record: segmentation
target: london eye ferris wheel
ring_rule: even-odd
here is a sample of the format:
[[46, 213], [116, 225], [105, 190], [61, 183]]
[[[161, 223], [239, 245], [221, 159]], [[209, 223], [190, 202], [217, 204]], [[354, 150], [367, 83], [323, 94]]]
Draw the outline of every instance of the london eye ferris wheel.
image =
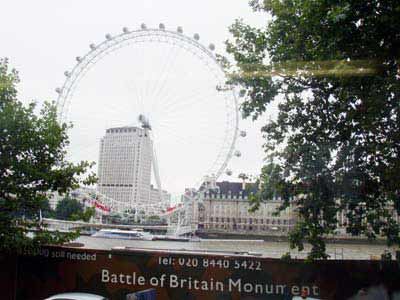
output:
[[118, 35], [105, 34], [105, 40], [97, 44], [93, 43], [89, 45], [89, 51], [83, 56], [76, 57], [76, 65], [70, 70], [64, 72], [65, 78], [64, 84], [56, 90], [58, 96], [57, 103], [59, 122], [71, 122], [73, 126], [69, 133], [70, 139], [69, 156], [72, 161], [86, 160], [97, 161], [99, 150], [99, 142], [107, 128], [120, 126], [135, 125], [139, 116], [145, 117], [151, 124], [154, 147], [157, 151], [158, 165], [155, 176], [156, 185], [172, 193], [179, 194], [187, 187], [199, 188], [204, 176], [211, 176], [216, 180], [222, 175], [232, 175], [232, 171], [227, 168], [231, 157], [241, 157], [241, 152], [235, 148], [236, 139], [247, 134], [243, 131], [239, 131], [238, 99], [234, 90], [226, 86], [225, 74], [214, 53], [215, 47], [212, 43], [207, 48], [201, 44], [199, 34], [194, 34], [192, 38], [184, 35], [181, 26], [174, 30], [169, 30], [162, 24], [152, 29], [143, 24], [136, 31], [125, 28]]

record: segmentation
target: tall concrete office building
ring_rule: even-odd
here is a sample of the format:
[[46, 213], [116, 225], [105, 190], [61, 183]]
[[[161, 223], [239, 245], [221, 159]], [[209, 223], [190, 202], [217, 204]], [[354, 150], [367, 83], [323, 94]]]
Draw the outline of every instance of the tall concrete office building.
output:
[[101, 139], [98, 166], [98, 191], [115, 200], [127, 204], [127, 207], [134, 207], [138, 204], [143, 204], [151, 202], [151, 175], [153, 148], [153, 144], [147, 129], [136, 127], [119, 127], [107, 129], [105, 136]]

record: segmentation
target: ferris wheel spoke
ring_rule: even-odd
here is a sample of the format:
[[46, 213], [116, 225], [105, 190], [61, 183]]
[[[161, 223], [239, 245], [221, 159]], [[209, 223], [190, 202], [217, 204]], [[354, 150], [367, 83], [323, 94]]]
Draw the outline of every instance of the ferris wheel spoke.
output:
[[[210, 99], [213, 95], [213, 93], [203, 95], [203, 94], [190, 95], [192, 96], [185, 98], [179, 100], [179, 99], [170, 104], [168, 108], [164, 109], [164, 114], [169, 115], [173, 113], [177, 113], [182, 112], [184, 108], [189, 107], [206, 107], [207, 102], [206, 104], [202, 101]], [[199, 110], [198, 109], [197, 113], [201, 113], [203, 111]], [[183, 101], [185, 100], [183, 99], [191, 99], [189, 100]]]
[[167, 58], [169, 59], [165, 59], [162, 70], [159, 77], [158, 77], [157, 81], [153, 87], [151, 97], [154, 103], [153, 102], [152, 109], [155, 105], [156, 106], [158, 98], [157, 99], [158, 94], [162, 91], [169, 77], [169, 73], [167, 73], [167, 70], [171, 69], [175, 62], [181, 49], [178, 47], [173, 46], [175, 47], [170, 47], [170, 49]]
[[[165, 112], [164, 119], [164, 124], [169, 123], [179, 123], [179, 120], [182, 120], [183, 117], [185, 117], [185, 111], [183, 110], [177, 110], [166, 113]], [[192, 122], [196, 122], [196, 123], [202, 120], [208, 124], [210, 120], [209, 121], [210, 116], [207, 112], [206, 110], [198, 110], [196, 113], [196, 117], [195, 119], [191, 119]], [[218, 118], [214, 120], [213, 121], [214, 126], [219, 125], [219, 126], [223, 126], [224, 129], [227, 125], [226, 121], [223, 119], [218, 119]], [[182, 125], [178, 125], [176, 126], [180, 126]]]
[[[107, 107], [109, 110], [116, 111], [116, 113], [119, 109], [119, 111], [123, 110], [125, 111], [131, 108], [126, 104], [129, 104], [129, 102], [127, 103], [123, 103], [119, 102], [119, 104], [118, 110], [115, 105], [117, 105], [116, 104], [108, 99], [105, 100], [98, 104], [100, 105], [100, 103], [103, 107]], [[93, 68], [93, 65], [91, 65], [90, 68]], [[110, 107], [110, 103], [114, 103], [111, 105]], [[84, 75], [81, 76], [85, 76], [85, 73]]]
[[[194, 70], [187, 65], [185, 66], [187, 66], [181, 74], [180, 73], [181, 78], [184, 78], [186, 82], [190, 81], [196, 73], [196, 72], [192, 71]], [[172, 96], [174, 95], [176, 91], [172, 90], [171, 90], [166, 93], [167, 96], [163, 96], [163, 99], [167, 99], [171, 94], [172, 92]], [[192, 56], [196, 56], [192, 51], [188, 51], [188, 49], [186, 48], [181, 48], [184, 49], [188, 52], [190, 52], [189, 54], [192, 58]], [[157, 104], [161, 96], [159, 95], [162, 93], [158, 93], [157, 100]]]
[[[166, 84], [170, 79], [171, 73], [171, 71], [166, 71], [163, 79], [159, 87], [160, 88], [155, 89], [153, 94], [152, 97], [153, 101], [153, 105], [151, 106], [151, 110], [155, 109], [160, 100], [160, 96], [158, 96], [163, 94], [161, 93], [165, 90]], [[183, 50], [179, 47], [172, 47], [177, 49], [178, 50], [174, 52], [175, 54], [169, 63], [169, 68], [168, 66], [167, 70], [171, 70], [175, 64], [177, 59], [182, 51]]]
[[[176, 132], [177, 131], [179, 130], [184, 132], [186, 127], [192, 128], [191, 127], [195, 127], [199, 129], [199, 130], [210, 131], [215, 131], [215, 128], [226, 128], [226, 124], [223, 122], [212, 121], [211, 124], [209, 118], [205, 115], [198, 117], [196, 115], [196, 119], [191, 118], [189, 119], [184, 116], [178, 118], [178, 117], [167, 120], [161, 124], [159, 124], [160, 129], [161, 128], [165, 127], [174, 128]], [[181, 124], [187, 125], [182, 128]]]
[[[181, 77], [185, 79], [186, 82], [190, 82], [190, 81], [193, 77], [194, 72], [193, 71], [192, 69], [186, 68]], [[163, 98], [164, 100], [164, 104], [167, 104], [170, 100], [174, 98], [176, 91], [172, 90], [167, 93], [166, 94]]]
[[131, 107], [135, 107], [135, 103], [139, 111], [143, 111], [143, 106], [144, 108], [142, 96], [140, 92], [140, 88], [139, 88], [137, 83], [135, 79], [134, 79], [130, 81], [130, 84], [133, 86], [129, 86], [129, 90], [132, 91], [133, 89], [135, 96], [132, 100], [131, 98]]
[[[168, 105], [175, 101], [176, 99], [176, 91], [173, 91], [165, 95], [163, 99], [164, 99], [163, 103], [164, 105]], [[203, 90], [204, 89], [204, 85], [200, 85], [199, 88], [196, 89], [194, 93], [190, 91], [190, 95], [196, 94]], [[214, 83], [207, 88], [210, 89], [214, 92], [216, 91], [216, 84]], [[187, 76], [187, 73], [185, 73], [183, 78], [185, 79], [185, 82], [190, 82], [191, 78]], [[187, 94], [180, 96], [180, 100], [186, 100], [186, 99], [188, 96], [188, 94]], [[211, 84], [210, 83], [208, 80], [207, 85]], [[194, 79], [194, 82], [195, 80], [197, 85], [197, 80]], [[215, 89], [214, 87], [215, 85]]]
[[[176, 97], [178, 98], [171, 97], [167, 99], [165, 104], [160, 108], [164, 113], [169, 111], [171, 110], [175, 110], [175, 106], [180, 104], [189, 105], [187, 106], [192, 105], [197, 103], [198, 101], [197, 102], [198, 97], [203, 96], [201, 95], [202, 89], [200, 88], [189, 94], [185, 94], [187, 95]], [[211, 96], [215, 94], [216, 93], [210, 92], [206, 92], [209, 93], [205, 96]]]
[[[137, 101], [138, 107], [141, 112], [144, 110], [144, 98], [142, 90], [143, 90], [143, 87], [141, 88], [140, 89], [139, 82], [135, 80], [132, 80], [135, 82], [135, 86], [137, 90]], [[139, 56], [138, 54], [139, 61], [142, 61], [144, 57], [144, 53], [145, 51], [144, 47], [140, 47], [139, 52]]]
[[111, 113], [109, 112], [114, 113], [118, 115], [120, 115], [121, 112], [125, 112], [130, 111], [132, 106], [130, 102], [125, 103], [125, 104], [120, 102], [122, 101], [114, 102], [111, 100], [112, 101], [108, 101], [105, 103], [100, 103], [98, 104], [102, 106], [102, 111], [107, 115], [108, 115]]
[[[147, 77], [147, 76], [145, 73], [146, 69], [145, 66], [142, 65], [141, 67], [143, 71], [143, 77], [141, 83], [141, 87], [140, 84], [138, 88], [140, 91], [140, 105], [139, 107], [142, 113], [143, 112], [145, 111], [146, 104], [147, 98], [146, 100], [145, 89], [145, 84], [144, 84]], [[146, 54], [147, 51], [146, 51], [145, 47], [140, 47], [141, 54], [140, 58], [141, 62], [145, 60]]]
[[207, 143], [211, 143], [213, 141], [217, 143], [221, 143], [221, 136], [213, 135], [210, 134], [211, 130], [210, 126], [206, 124], [202, 126], [198, 126], [199, 131], [196, 131], [195, 135], [190, 135], [178, 132], [176, 129], [176, 126], [171, 126], [167, 124], [164, 124], [162, 128], [163, 128], [163, 132], [165, 133], [166, 138], [170, 136], [175, 136], [179, 140], [188, 140], [192, 141], [197, 140], [203, 140], [207, 142]]
[[[154, 104], [154, 100], [152, 96], [156, 82], [157, 81], [159, 81], [160, 75], [160, 70], [157, 68], [148, 68], [149, 74], [148, 80], [148, 84], [146, 86], [146, 100], [150, 102], [152, 107]], [[176, 47], [170, 47], [170, 52], [165, 53], [164, 50], [161, 56], [162, 57], [154, 57], [154, 60], [161, 59], [161, 64], [165, 66], [165, 63], [169, 63], [170, 60], [174, 60], [177, 56], [176, 50], [174, 48]], [[170, 54], [171, 56], [167, 55]]]
[[[179, 136], [184, 137], [188, 137], [189, 135], [191, 139], [194, 140], [210, 138], [211, 139], [217, 139], [221, 140], [222, 135], [212, 135], [212, 127], [207, 124], [206, 124], [202, 126], [197, 124], [195, 125], [199, 128], [196, 131], [189, 134], [187, 133], [182, 133], [178, 131], [179, 127], [176, 125], [172, 123], [168, 124], [169, 123], [164, 123], [158, 126], [160, 127], [163, 133], [175, 133], [173, 134]], [[168, 135], [164, 134], [165, 138], [166, 140], [168, 137]], [[164, 137], [160, 137], [160, 139], [163, 139]]]
[[[141, 73], [141, 78], [138, 78], [138, 82], [137, 86], [139, 97], [138, 95], [139, 102], [138, 106], [142, 114], [145, 109], [146, 105], [145, 104], [147, 100], [146, 98], [146, 94], [145, 89], [146, 85], [144, 83], [148, 80], [149, 76], [148, 73], [144, 72], [147, 70], [142, 66], [141, 65], [142, 75]], [[142, 63], [146, 51], [144, 47], [140, 47], [139, 62]]]

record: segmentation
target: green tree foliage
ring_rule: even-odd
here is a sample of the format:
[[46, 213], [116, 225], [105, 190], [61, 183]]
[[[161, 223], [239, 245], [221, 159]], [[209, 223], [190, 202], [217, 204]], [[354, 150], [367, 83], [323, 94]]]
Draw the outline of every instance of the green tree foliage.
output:
[[145, 223], [150, 224], [154, 224], [158, 225], [162, 224], [166, 224], [166, 221], [158, 216], [156, 215], [152, 215], [148, 217], [147, 217], [145, 221]]
[[43, 218], [54, 218], [55, 216], [55, 212], [50, 206], [49, 200], [47, 199], [45, 199], [42, 204], [40, 208], [41, 212]]
[[85, 222], [89, 222], [91, 218], [95, 216], [95, 208], [93, 207], [88, 207], [80, 214], [79, 219], [80, 219]]
[[122, 218], [120, 214], [111, 213], [107, 215], [104, 215], [102, 218], [103, 223], [108, 224], [122, 224]]
[[55, 215], [57, 219], [64, 220], [78, 220], [80, 215], [83, 213], [83, 206], [77, 199], [73, 198], [65, 197], [65, 198], [58, 202], [55, 211]]
[[[81, 179], [90, 165], [87, 161], [76, 164], [69, 163], [65, 159], [65, 148], [68, 144], [68, 138], [66, 132], [68, 125], [58, 125], [55, 106], [46, 103], [38, 114], [34, 113], [36, 105], [32, 103], [26, 106], [17, 100], [17, 94], [16, 85], [19, 81], [17, 72], [10, 69], [7, 59], [1, 59], [0, 64], [0, 251], [10, 252], [34, 250], [45, 244], [56, 244], [65, 242], [76, 236], [75, 234], [63, 234], [59, 233], [51, 234], [40, 225], [39, 210], [48, 202], [48, 192], [57, 192], [64, 193], [82, 183]], [[37, 230], [33, 238], [27, 235], [28, 230]], [[85, 180], [88, 184], [94, 180], [94, 176], [88, 176]]]
[[344, 211], [348, 219], [346, 225], [349, 233], [374, 238], [379, 235], [385, 235], [389, 245], [400, 243], [399, 226], [393, 217], [392, 209], [400, 213], [400, 72], [399, 64], [400, 52], [400, 2], [392, 0], [378, 1], [276, 0], [262, 1], [254, 0], [249, 3], [254, 10], [265, 13], [269, 21], [265, 28], [254, 28], [238, 20], [229, 28], [233, 38], [227, 42], [227, 51], [236, 63], [227, 66], [231, 75], [229, 83], [240, 87], [244, 100], [242, 111], [245, 117], [256, 119], [265, 113], [272, 101], [278, 102], [278, 117], [266, 123], [262, 130], [265, 138], [265, 150], [270, 160], [262, 171], [263, 189], [257, 199], [277, 193], [284, 199], [285, 205], [294, 204], [298, 208], [299, 221], [296, 228], [290, 235], [291, 246], [303, 249], [304, 241], [312, 244], [309, 258], [326, 258], [325, 245], [322, 236], [333, 233], [337, 225], [337, 213]]
[[87, 222], [89, 222], [91, 218], [95, 215], [95, 207], [90, 207], [84, 208], [84, 205], [74, 198], [66, 197], [58, 202], [55, 211], [55, 216], [57, 219], [64, 220], [76, 221], [81, 220]]

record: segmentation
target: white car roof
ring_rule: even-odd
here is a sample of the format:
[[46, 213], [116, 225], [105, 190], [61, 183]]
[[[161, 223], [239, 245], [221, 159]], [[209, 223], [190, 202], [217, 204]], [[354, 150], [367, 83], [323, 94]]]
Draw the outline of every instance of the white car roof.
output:
[[45, 299], [46, 300], [55, 300], [59, 299], [66, 300], [103, 300], [107, 299], [105, 297], [93, 294], [85, 293], [60, 293], [62, 294], [57, 294]]

